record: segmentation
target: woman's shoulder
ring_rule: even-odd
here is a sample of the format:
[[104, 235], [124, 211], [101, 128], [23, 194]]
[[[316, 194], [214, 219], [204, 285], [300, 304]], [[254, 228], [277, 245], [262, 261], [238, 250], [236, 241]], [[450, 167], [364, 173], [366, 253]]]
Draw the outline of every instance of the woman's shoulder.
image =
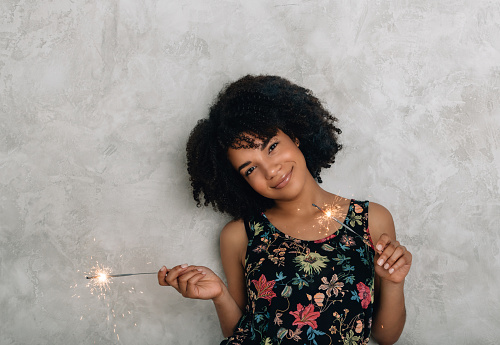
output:
[[372, 235], [374, 241], [377, 241], [381, 234], [386, 233], [391, 237], [395, 239], [395, 235], [394, 222], [392, 216], [389, 210], [385, 207], [377, 203], [373, 202], [369, 202], [368, 214], [369, 228]]
[[220, 236], [220, 249], [221, 257], [223, 262], [240, 262], [243, 266], [248, 241], [243, 220], [239, 219], [230, 222], [225, 225], [221, 231]]
[[247, 237], [245, 229], [244, 221], [242, 219], [239, 219], [228, 222], [221, 231], [220, 236], [221, 245], [224, 241], [225, 245], [227, 243], [231, 245], [241, 244], [243, 242], [247, 241]]
[[392, 216], [390, 212], [387, 208], [380, 204], [374, 202], [370, 202], [369, 201], [368, 206], [369, 217], [374, 221], [379, 222], [383, 222], [392, 221]]

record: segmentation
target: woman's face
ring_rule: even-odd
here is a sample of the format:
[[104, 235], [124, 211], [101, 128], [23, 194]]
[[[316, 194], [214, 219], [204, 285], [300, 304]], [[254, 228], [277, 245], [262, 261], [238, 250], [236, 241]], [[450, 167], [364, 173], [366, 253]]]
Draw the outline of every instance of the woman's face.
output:
[[293, 200], [302, 190], [309, 172], [303, 155], [299, 148], [299, 141], [295, 142], [287, 135], [280, 130], [278, 130], [277, 134], [264, 144], [260, 139], [255, 139], [256, 148], [242, 148], [236, 149], [230, 148], [228, 151], [228, 158], [234, 168], [238, 171], [254, 190], [263, 196], [275, 200]]

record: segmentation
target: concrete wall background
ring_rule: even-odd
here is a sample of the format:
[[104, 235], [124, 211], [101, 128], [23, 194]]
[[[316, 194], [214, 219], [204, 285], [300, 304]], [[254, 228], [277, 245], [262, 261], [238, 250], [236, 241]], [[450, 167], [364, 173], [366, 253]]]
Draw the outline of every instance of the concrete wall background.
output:
[[325, 188], [335, 193], [380, 202], [392, 211], [400, 240], [414, 253], [414, 264], [406, 285], [408, 320], [400, 344], [497, 344], [499, 336], [500, 300], [498, 292], [500, 261], [498, 224], [500, 220], [500, 5], [497, 1], [273, 1], [196, 0], [192, 1], [99, 1], [83, 0], [25, 1], [5, 0], [0, 3], [0, 333], [0, 344], [216, 344], [222, 337], [211, 302], [183, 300], [175, 291], [158, 286], [154, 275], [114, 279], [104, 299], [92, 294], [83, 276], [98, 262], [118, 273], [157, 271], [161, 265], [204, 264], [222, 273], [218, 253], [218, 232], [229, 218], [207, 209], [197, 209], [191, 198], [185, 165], [184, 144], [191, 128], [200, 119], [223, 84], [247, 74], [278, 74], [309, 88], [339, 117], [344, 148], [335, 166], [323, 174]]

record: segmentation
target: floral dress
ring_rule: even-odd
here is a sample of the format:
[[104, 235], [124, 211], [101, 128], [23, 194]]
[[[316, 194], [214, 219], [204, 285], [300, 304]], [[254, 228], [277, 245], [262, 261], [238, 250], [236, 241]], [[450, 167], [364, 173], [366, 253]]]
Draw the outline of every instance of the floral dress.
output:
[[224, 340], [221, 345], [251, 344], [276, 345], [292, 344], [296, 345], [311, 344], [317, 345], [330, 344], [368, 344], [373, 310], [374, 263], [374, 248], [368, 229], [368, 203], [351, 200], [344, 226], [336, 232], [323, 239], [311, 241], [297, 239], [283, 233], [271, 224], [263, 213], [244, 222], [249, 240], [245, 263], [245, 273], [248, 299], [245, 311], [232, 336]]

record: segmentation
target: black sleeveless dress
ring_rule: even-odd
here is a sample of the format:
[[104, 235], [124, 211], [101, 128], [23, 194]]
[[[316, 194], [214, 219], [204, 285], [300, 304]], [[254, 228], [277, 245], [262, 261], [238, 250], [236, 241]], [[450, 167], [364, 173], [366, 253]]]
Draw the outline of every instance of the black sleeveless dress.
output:
[[273, 226], [263, 213], [244, 222], [249, 240], [246, 254], [245, 273], [248, 299], [246, 309], [232, 336], [224, 340], [221, 345], [251, 344], [276, 345], [292, 344], [296, 345], [311, 344], [317, 345], [330, 344], [367, 344], [369, 340], [373, 308], [374, 264], [374, 250], [368, 227], [368, 201], [363, 202], [351, 200], [344, 224], [337, 232], [323, 239], [312, 241], [301, 240], [286, 235]]

